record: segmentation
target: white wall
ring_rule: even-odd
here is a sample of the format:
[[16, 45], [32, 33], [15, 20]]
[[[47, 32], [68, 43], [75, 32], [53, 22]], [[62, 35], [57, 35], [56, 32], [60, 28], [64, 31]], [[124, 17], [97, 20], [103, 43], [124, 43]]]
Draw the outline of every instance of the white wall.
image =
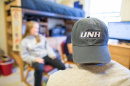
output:
[[5, 52], [6, 53], [7, 53], [7, 49], [6, 40], [6, 32], [5, 25], [5, 21], [4, 8], [4, 0], [0, 0], [0, 48], [2, 48]]
[[90, 0], [80, 0], [80, 3], [83, 4], [83, 9], [85, 12], [85, 17], [90, 16]]
[[130, 0], [122, 0], [121, 15], [121, 21], [130, 21]]

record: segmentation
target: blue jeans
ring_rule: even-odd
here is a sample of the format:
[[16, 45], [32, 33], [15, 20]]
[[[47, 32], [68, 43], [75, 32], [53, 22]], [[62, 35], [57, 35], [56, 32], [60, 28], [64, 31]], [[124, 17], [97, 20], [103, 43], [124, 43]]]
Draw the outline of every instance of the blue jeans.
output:
[[44, 60], [44, 64], [38, 63], [37, 62], [33, 63], [33, 66], [35, 70], [34, 75], [35, 81], [34, 86], [41, 86], [42, 75], [43, 73], [45, 63], [46, 64], [48, 64], [54, 67], [54, 68], [58, 68], [58, 70], [64, 70], [65, 69], [65, 65], [57, 58], [53, 60], [47, 56], [43, 58]]

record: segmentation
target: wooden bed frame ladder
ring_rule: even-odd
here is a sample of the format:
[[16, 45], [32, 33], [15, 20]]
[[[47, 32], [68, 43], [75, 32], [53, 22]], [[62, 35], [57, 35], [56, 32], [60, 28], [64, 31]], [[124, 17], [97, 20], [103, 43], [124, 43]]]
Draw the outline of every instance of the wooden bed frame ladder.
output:
[[6, 4], [4, 5], [5, 13], [5, 18], [6, 32], [7, 47], [7, 52], [16, 62], [20, 68], [21, 81], [24, 81], [23, 74], [23, 62], [21, 58], [19, 57], [20, 55], [18, 51], [13, 51], [13, 40], [12, 42], [13, 38], [13, 34], [11, 33], [13, 33], [12, 24], [13, 23], [10, 10], [11, 10], [11, 6], [21, 6], [21, 0], [15, 0], [11, 2], [12, 3]]

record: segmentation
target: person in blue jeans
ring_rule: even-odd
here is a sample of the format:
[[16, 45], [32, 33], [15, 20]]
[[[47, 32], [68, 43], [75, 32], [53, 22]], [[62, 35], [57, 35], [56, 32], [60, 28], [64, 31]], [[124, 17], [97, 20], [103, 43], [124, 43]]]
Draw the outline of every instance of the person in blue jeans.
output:
[[72, 54], [73, 49], [72, 49], [71, 36], [71, 32], [69, 32], [67, 36], [67, 38], [65, 44], [65, 53], [67, 57], [67, 58], [69, 61], [73, 61]]
[[35, 81], [34, 85], [37, 86], [41, 86], [42, 75], [43, 73], [45, 63], [46, 64], [48, 64], [54, 67], [54, 68], [58, 68], [59, 70], [63, 70], [65, 69], [65, 65], [61, 62], [62, 61], [58, 59], [55, 53], [52, 48], [48, 45], [47, 40], [45, 37], [39, 34], [39, 25], [38, 23], [33, 21], [29, 21], [27, 24], [26, 29], [26, 31], [24, 35], [22, 41], [21, 39], [20, 50], [21, 56], [23, 60], [24, 61], [30, 64], [34, 67], [35, 71], [34, 75], [35, 79]]

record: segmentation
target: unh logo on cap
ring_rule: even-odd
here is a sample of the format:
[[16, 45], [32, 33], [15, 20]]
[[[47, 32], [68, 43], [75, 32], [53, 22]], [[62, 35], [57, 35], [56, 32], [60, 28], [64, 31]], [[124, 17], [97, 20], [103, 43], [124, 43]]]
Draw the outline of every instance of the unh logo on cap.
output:
[[101, 31], [87, 31], [85, 32], [81, 32], [81, 33], [80, 37], [83, 38], [101, 38]]

